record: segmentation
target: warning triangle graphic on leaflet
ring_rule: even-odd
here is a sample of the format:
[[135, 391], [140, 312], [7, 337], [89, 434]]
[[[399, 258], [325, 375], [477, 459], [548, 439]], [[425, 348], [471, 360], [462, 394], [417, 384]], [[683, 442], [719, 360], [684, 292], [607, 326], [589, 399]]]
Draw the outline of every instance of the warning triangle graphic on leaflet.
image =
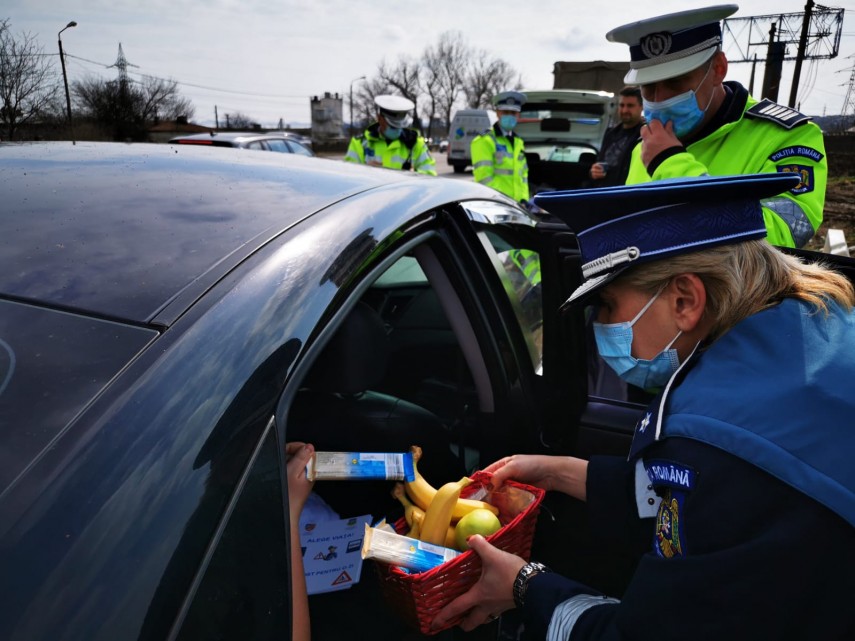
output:
[[332, 582], [332, 585], [339, 585], [353, 581], [352, 579], [346, 571], [342, 571], [340, 575]]

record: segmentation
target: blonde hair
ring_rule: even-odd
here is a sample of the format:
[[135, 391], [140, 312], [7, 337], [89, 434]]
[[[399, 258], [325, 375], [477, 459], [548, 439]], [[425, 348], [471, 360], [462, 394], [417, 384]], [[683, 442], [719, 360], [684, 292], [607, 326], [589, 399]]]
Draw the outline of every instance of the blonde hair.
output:
[[621, 283], [653, 293], [675, 276], [682, 273], [694, 273], [703, 281], [707, 295], [705, 316], [712, 321], [709, 341], [715, 340], [745, 318], [779, 303], [785, 298], [794, 298], [810, 304], [819, 312], [829, 313], [829, 303], [833, 301], [850, 312], [855, 304], [855, 288], [846, 277], [820, 264], [805, 264], [797, 257], [780, 252], [762, 239], [721, 246], [698, 252], [685, 254], [640, 266], [619, 277]]

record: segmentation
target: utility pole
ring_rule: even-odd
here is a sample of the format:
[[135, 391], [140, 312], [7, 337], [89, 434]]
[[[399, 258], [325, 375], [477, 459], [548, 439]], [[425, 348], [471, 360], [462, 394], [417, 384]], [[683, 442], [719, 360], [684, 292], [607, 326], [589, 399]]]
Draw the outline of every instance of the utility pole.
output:
[[63, 48], [62, 49], [61, 33], [69, 28], [76, 27], [77, 25], [76, 21], [70, 21], [63, 29], [58, 32], [58, 40], [59, 52], [63, 77], [66, 101], [68, 126], [73, 138], [72, 120], [72, 116], [70, 100], [70, 96], [67, 79]]
[[782, 67], [785, 51], [785, 45], [776, 40], [776, 25], [773, 23], [770, 28], [768, 49], [761, 93], [761, 97], [777, 102], [781, 79], [782, 71]]
[[813, 0], [807, 0], [802, 27], [802, 30], [795, 62], [794, 74], [793, 79], [788, 106], [794, 109], [798, 90], [802, 65], [805, 55], [812, 11], [814, 6]]
[[219, 124], [217, 107], [215, 104], [214, 108], [215, 116], [215, 127], [218, 131], [219, 127]]
[[755, 53], [751, 69], [751, 72], [749, 82], [748, 90], [749, 94], [754, 95], [754, 86], [757, 58]]

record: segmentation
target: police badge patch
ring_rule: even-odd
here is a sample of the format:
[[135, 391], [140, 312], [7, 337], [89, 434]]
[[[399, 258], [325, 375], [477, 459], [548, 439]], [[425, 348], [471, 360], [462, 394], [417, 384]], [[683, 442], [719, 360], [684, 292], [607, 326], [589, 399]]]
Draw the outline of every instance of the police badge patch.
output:
[[685, 494], [667, 489], [663, 493], [656, 519], [656, 525], [654, 539], [654, 550], [657, 556], [666, 559], [685, 555], [685, 544], [681, 514], [685, 499]]
[[813, 191], [814, 187], [814, 168], [810, 166], [795, 164], [790, 165], [777, 165], [777, 173], [793, 173], [799, 175], [801, 182], [789, 191], [797, 195]]
[[644, 466], [650, 480], [662, 498], [657, 511], [654, 544], [654, 550], [660, 558], [671, 558], [684, 555], [686, 547], [682, 516], [687, 494], [696, 488], [697, 474], [691, 467], [671, 461], [656, 459], [644, 460]]

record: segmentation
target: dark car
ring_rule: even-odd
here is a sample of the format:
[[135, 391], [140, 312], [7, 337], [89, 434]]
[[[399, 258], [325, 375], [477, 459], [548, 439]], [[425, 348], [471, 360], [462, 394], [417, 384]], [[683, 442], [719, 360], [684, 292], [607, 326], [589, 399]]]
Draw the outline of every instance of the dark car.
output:
[[[419, 443], [426, 454], [419, 470], [436, 486], [518, 451], [562, 454], [625, 453], [644, 405], [610, 398], [589, 397], [584, 314], [559, 315], [558, 305], [581, 280], [577, 243], [567, 226], [547, 218], [536, 220], [497, 192], [474, 183], [391, 172], [329, 160], [250, 154], [228, 155], [159, 145], [47, 144], [5, 145], [0, 149], [0, 573], [0, 637], [6, 641], [290, 639], [289, 530], [283, 447], [286, 440], [309, 440], [320, 450], [399, 452]], [[618, 595], [626, 568], [604, 556], [596, 540], [587, 539], [579, 503], [548, 494], [534, 541], [536, 558]], [[378, 578], [367, 561], [360, 582], [346, 591], [310, 597], [314, 638], [418, 639], [379, 593]], [[314, 490], [341, 515], [402, 516], [387, 483], [346, 484], [318, 481]], [[472, 633], [449, 630], [432, 639], [515, 639], [512, 612]], [[534, 287], [512, 260], [515, 248], [540, 252], [542, 282]]]
[[303, 136], [287, 132], [274, 131], [265, 133], [253, 132], [217, 132], [194, 134], [176, 137], [170, 140], [170, 144], [207, 146], [218, 147], [231, 147], [287, 153], [309, 156], [315, 155], [311, 145], [311, 140]]

